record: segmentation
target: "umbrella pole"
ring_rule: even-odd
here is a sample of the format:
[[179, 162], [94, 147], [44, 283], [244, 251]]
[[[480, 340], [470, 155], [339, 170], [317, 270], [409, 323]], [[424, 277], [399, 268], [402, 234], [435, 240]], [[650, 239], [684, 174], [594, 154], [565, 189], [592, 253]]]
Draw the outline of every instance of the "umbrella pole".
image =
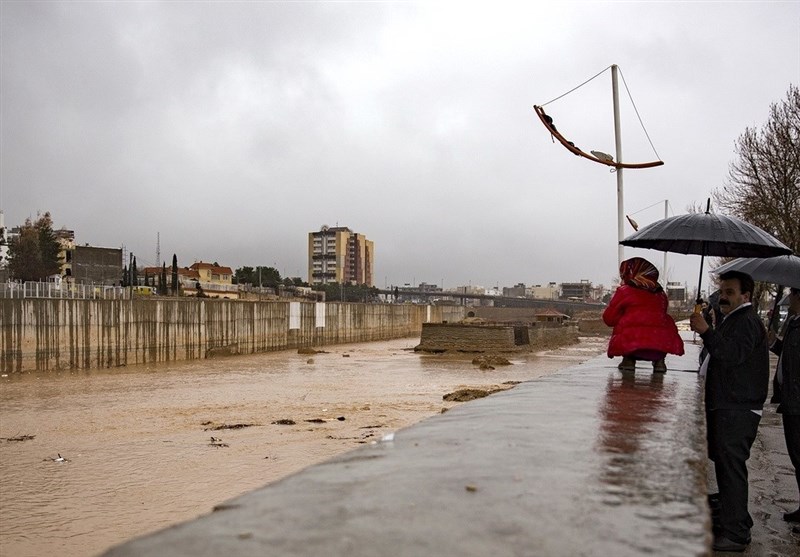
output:
[[[706, 246], [704, 241], [701, 255], [700, 274], [699, 272], [698, 286], [696, 302], [694, 310], [694, 313], [700, 314], [702, 310], [702, 306], [701, 289], [703, 268], [705, 253], [705, 248]], [[710, 214], [710, 198], [707, 198], [707, 205], [705, 214]]]
[[780, 314], [778, 306], [782, 297], [784, 286], [782, 285], [777, 285], [776, 295], [773, 307], [769, 325], [768, 330], [773, 330], [777, 333], [779, 329], [779, 322]]
[[694, 309], [694, 313], [699, 314], [702, 310], [702, 303], [703, 301], [701, 295], [701, 289], [703, 269], [704, 259], [704, 253], [701, 257], [700, 271], [699, 275], [698, 284], [697, 296], [695, 305]]

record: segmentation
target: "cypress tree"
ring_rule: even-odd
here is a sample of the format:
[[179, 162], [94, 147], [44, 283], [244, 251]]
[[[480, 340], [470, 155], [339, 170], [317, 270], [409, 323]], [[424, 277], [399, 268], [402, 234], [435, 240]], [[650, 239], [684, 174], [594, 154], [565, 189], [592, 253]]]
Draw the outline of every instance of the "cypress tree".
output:
[[172, 269], [172, 291], [173, 295], [178, 296], [178, 271], [177, 258], [176, 254], [173, 254]]

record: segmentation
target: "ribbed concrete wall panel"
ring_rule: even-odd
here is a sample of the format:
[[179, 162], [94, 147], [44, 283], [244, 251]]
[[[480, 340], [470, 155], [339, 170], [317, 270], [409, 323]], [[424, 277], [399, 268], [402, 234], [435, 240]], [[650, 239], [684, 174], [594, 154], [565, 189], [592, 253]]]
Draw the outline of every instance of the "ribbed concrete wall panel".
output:
[[464, 315], [464, 308], [459, 306], [430, 306], [382, 304], [325, 303], [325, 327], [317, 327], [316, 304], [301, 302], [299, 328], [290, 329], [290, 303], [229, 300], [181, 299], [86, 300], [27, 298], [23, 299], [0, 299], [0, 371], [5, 373], [75, 369], [110, 368], [121, 366], [196, 359], [225, 354], [247, 354], [304, 347], [382, 340], [420, 335], [423, 322], [460, 321]]

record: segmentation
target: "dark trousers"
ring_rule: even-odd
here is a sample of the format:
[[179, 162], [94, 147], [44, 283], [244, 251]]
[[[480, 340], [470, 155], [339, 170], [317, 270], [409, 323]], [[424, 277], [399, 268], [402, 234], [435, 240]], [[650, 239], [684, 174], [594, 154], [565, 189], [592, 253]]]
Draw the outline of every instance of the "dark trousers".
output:
[[714, 462], [717, 482], [719, 490], [720, 511], [718, 524], [722, 535], [731, 540], [740, 543], [747, 543], [750, 538], [750, 532], [753, 522], [748, 510], [748, 473], [746, 462], [749, 458], [752, 445], [755, 439], [760, 421], [760, 416], [749, 410], [733, 410], [720, 409], [707, 412], [709, 455]]
[[800, 491], [800, 415], [782, 414], [784, 432], [788, 454], [795, 469], [795, 474], [799, 493]]

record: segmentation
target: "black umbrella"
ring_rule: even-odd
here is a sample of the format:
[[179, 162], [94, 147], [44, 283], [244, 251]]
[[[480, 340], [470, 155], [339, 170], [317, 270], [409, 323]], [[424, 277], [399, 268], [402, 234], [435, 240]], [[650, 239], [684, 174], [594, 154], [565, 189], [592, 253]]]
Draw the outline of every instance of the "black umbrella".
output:
[[702, 282], [704, 256], [765, 258], [791, 254], [792, 250], [763, 230], [751, 224], [732, 216], [714, 214], [710, 213], [710, 199], [705, 213], [693, 213], [663, 219], [649, 225], [621, 241], [621, 245], [676, 253], [701, 255], [700, 276], [698, 283], [698, 304], [700, 301], [700, 286]]
[[773, 283], [779, 285], [800, 288], [800, 257], [792, 255], [785, 255], [769, 258], [738, 258], [714, 269], [715, 275], [735, 270], [749, 274], [755, 280]]
[[786, 255], [768, 258], [739, 258], [718, 267], [713, 272], [717, 274], [722, 274], [729, 271], [740, 271], [748, 274], [755, 280], [777, 284], [777, 292], [774, 304], [770, 328], [777, 329], [778, 321], [778, 307], [784, 286], [800, 288], [800, 257], [792, 255]]

